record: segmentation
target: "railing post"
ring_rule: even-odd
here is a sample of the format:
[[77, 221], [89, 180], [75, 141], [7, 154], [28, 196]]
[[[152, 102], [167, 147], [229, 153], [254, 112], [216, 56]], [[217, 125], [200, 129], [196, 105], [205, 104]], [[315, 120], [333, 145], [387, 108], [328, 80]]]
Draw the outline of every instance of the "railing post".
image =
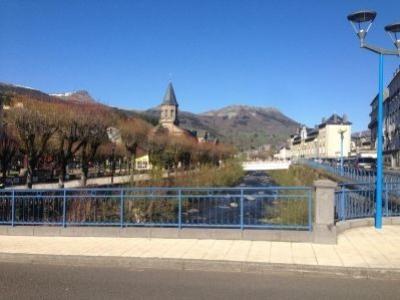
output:
[[123, 228], [124, 226], [124, 191], [125, 190], [121, 189], [120, 194], [120, 227]]
[[63, 210], [62, 223], [62, 227], [66, 228], [66, 189], [64, 189], [63, 192]]
[[179, 189], [178, 192], [178, 228], [181, 229], [182, 227], [182, 196], [181, 189]]
[[389, 191], [388, 183], [386, 183], [385, 186], [385, 213], [386, 217], [389, 217], [389, 210], [388, 206], [389, 198], [389, 193], [388, 189]]
[[243, 189], [241, 189], [240, 198], [240, 229], [243, 230], [244, 228], [244, 193]]
[[340, 216], [343, 221], [346, 219], [345, 211], [345, 188], [343, 184], [341, 188], [340, 201]]
[[310, 188], [308, 191], [308, 227], [309, 231], [312, 231], [312, 191]]
[[337, 242], [335, 220], [334, 221], [335, 207], [335, 191], [337, 184], [330, 180], [318, 180], [314, 182], [315, 192], [315, 207], [314, 205], [315, 217], [313, 227], [313, 238], [314, 242], [319, 243], [331, 243], [335, 244]]
[[13, 188], [12, 193], [12, 211], [11, 222], [11, 226], [13, 226], [14, 228], [15, 223], [14, 225], [15, 221], [15, 191]]

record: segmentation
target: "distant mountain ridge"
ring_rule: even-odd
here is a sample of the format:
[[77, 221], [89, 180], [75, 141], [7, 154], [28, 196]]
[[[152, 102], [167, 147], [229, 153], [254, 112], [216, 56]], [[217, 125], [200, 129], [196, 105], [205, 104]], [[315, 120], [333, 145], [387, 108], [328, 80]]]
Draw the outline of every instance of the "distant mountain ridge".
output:
[[19, 94], [24, 95], [29, 97], [30, 96], [34, 98], [46, 101], [62, 100], [69, 101], [73, 101], [75, 102], [86, 103], [90, 102], [93, 103], [97, 101], [85, 90], [80, 90], [72, 92], [62, 93], [53, 93], [49, 94], [33, 88], [20, 85], [9, 84], [0, 82], [0, 92], [3, 93]]
[[78, 90], [78, 91], [62, 93], [58, 93], [50, 94], [50, 96], [58, 97], [59, 98], [63, 100], [69, 101], [73, 101], [83, 103], [93, 103], [97, 101], [86, 91], [84, 90]]
[[223, 117], [227, 116], [229, 117], [233, 117], [237, 116], [240, 112], [245, 111], [251, 111], [255, 113], [259, 113], [261, 111], [268, 113], [275, 112], [275, 113], [279, 113], [281, 112], [277, 109], [272, 107], [261, 107], [245, 105], [230, 105], [220, 109], [208, 111], [200, 114], [200, 115], [209, 116], [214, 116]]
[[[284, 145], [289, 136], [298, 128], [299, 123], [288, 117], [277, 109], [272, 107], [259, 107], [244, 105], [232, 105], [198, 114], [182, 111], [179, 112], [180, 127], [195, 131], [202, 136], [206, 131], [213, 137], [219, 138], [223, 142], [233, 144], [240, 150], [255, 149], [263, 145], [270, 145], [276, 148]], [[88, 92], [83, 90], [72, 92], [52, 94], [48, 94], [35, 89], [14, 85], [0, 83], [0, 93], [13, 93], [27, 95], [45, 101], [71, 101], [79, 103], [94, 103], [97, 101], [92, 98]], [[160, 115], [159, 106], [145, 111], [138, 111], [122, 109], [111, 107], [109, 108], [115, 110], [125, 115], [142, 118], [155, 125]]]
[[[197, 131], [200, 135], [206, 131], [215, 137], [217, 137], [222, 141], [230, 143], [236, 146], [241, 150], [254, 149], [267, 144], [277, 148], [285, 144], [290, 135], [298, 129], [299, 123], [286, 116], [276, 108], [268, 107], [259, 107], [243, 105], [233, 105], [222, 108], [198, 114], [182, 111], [179, 112], [180, 126], [190, 130]], [[159, 116], [159, 107], [142, 112], [150, 117], [155, 118]]]
[[27, 96], [42, 100], [43, 101], [51, 101], [52, 97], [48, 94], [36, 89], [24, 86], [5, 83], [0, 82], [0, 93], [5, 94], [9, 93], [10, 94], [18, 94]]

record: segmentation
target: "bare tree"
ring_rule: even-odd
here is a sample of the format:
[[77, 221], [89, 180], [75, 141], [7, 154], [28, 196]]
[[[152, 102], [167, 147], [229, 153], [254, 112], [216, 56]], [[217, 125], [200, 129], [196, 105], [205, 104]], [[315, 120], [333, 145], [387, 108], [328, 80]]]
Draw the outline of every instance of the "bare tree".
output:
[[89, 105], [85, 107], [84, 112], [86, 116], [85, 120], [82, 125], [82, 133], [80, 157], [81, 163], [81, 185], [86, 187], [89, 170], [89, 165], [93, 160], [99, 147], [104, 143], [108, 142], [107, 128], [111, 125], [111, 122], [109, 114], [107, 111], [96, 105]]
[[16, 156], [18, 151], [18, 144], [17, 140], [9, 126], [4, 125], [4, 127], [0, 129], [0, 165], [2, 173], [2, 182], [4, 185], [6, 181], [7, 173], [11, 166], [13, 160]]
[[151, 128], [149, 124], [146, 122], [137, 118], [131, 118], [120, 121], [119, 125], [119, 129], [121, 134], [121, 139], [129, 153], [132, 167], [132, 170], [134, 170], [136, 155], [138, 148], [147, 149], [148, 136]]
[[74, 156], [82, 146], [84, 142], [84, 127], [86, 115], [82, 111], [82, 107], [75, 105], [60, 105], [58, 108], [60, 117], [58, 121], [58, 129], [54, 137], [55, 142], [54, 157], [58, 171], [59, 187], [63, 189], [66, 176], [66, 170], [67, 166], [72, 160]]
[[47, 150], [47, 146], [50, 139], [58, 129], [57, 121], [57, 116], [54, 109], [51, 104], [28, 99], [28, 101], [24, 102], [24, 106], [12, 109], [10, 112], [10, 118], [15, 127], [20, 143], [21, 151], [26, 155], [28, 160], [27, 179], [27, 188], [32, 188], [33, 177], [35, 174], [39, 161]]

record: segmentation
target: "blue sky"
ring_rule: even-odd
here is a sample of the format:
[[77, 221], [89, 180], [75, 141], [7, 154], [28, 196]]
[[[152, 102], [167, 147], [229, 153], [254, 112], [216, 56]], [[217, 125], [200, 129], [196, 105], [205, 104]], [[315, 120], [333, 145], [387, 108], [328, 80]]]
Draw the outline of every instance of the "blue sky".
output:
[[[369, 42], [391, 47], [391, 43], [383, 28], [386, 24], [400, 20], [400, 2], [396, 0], [359, 1], [355, 0], [315, 1], [232, 0], [132, 1], [38, 1], [0, 0], [0, 81], [30, 86], [48, 92], [60, 92], [81, 89], [86, 89], [96, 98], [107, 104], [124, 108], [145, 109], [160, 104], [171, 73], [181, 109], [198, 113], [232, 104], [276, 107], [293, 119], [311, 126], [332, 113], [347, 113], [354, 124], [354, 130], [366, 129], [369, 120], [370, 102], [377, 91], [378, 56], [358, 48], [358, 42], [345, 17], [348, 13], [361, 8], [378, 10], [378, 17], [368, 36]], [[400, 63], [399, 58], [387, 58], [385, 64], [385, 81], [389, 81], [395, 69]]]

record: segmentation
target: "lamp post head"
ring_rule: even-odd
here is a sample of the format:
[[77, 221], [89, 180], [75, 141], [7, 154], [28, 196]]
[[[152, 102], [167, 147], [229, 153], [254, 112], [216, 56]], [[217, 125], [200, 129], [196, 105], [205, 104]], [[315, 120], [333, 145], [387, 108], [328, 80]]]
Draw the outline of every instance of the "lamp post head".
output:
[[388, 32], [388, 33], [397, 49], [399, 50], [399, 56], [400, 54], [400, 22], [396, 23], [395, 23], [385, 26], [385, 31]]
[[362, 44], [364, 40], [377, 14], [375, 11], [366, 10], [364, 11], [358, 11], [351, 14], [347, 16], [347, 18], [350, 22], [354, 29]]

